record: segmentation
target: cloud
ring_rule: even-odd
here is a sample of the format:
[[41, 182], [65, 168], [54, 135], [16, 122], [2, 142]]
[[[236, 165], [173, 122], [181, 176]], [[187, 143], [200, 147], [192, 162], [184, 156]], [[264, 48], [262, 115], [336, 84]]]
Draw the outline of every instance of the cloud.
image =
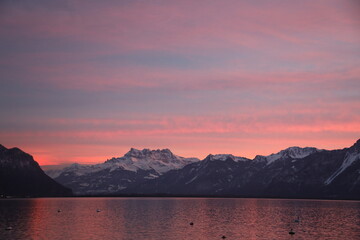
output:
[[[81, 154], [94, 161], [99, 157], [118, 153], [115, 146], [119, 146], [121, 152], [132, 146], [172, 147], [181, 153], [202, 156], [211, 150], [251, 156], [255, 153], [267, 153], [271, 148], [279, 150], [291, 143], [310, 143], [319, 146], [349, 146], [359, 134], [359, 105], [360, 19], [358, 15], [359, 4], [354, 1], [304, 1], [298, 2], [270, 1], [161, 1], [50, 1], [39, 0], [35, 1], [1, 1], [0, 6], [0, 106], [3, 112], [0, 121], [0, 142], [35, 151], [42, 161], [88, 161]], [[57, 150], [57, 143], [63, 150]]]

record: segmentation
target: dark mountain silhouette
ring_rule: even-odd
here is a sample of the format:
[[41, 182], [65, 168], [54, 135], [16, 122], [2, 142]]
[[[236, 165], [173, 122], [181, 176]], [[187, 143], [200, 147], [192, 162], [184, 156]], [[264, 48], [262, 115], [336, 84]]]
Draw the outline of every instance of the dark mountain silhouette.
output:
[[17, 148], [8, 149], [1, 145], [0, 146], [0, 195], [5, 196], [12, 196], [23, 197], [27, 196], [32, 197], [41, 197], [64, 196], [68, 196], [72, 195], [72, 191], [58, 183], [45, 174], [36, 161], [34, 161], [33, 157]]

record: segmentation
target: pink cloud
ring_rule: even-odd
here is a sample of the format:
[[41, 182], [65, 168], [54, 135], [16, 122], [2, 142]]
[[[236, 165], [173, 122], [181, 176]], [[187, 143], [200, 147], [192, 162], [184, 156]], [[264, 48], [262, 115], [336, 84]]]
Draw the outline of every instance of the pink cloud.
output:
[[[128, 103], [108, 103], [108, 111], [116, 117], [101, 119], [84, 117], [98, 116], [99, 108], [82, 116], [82, 108], [74, 118], [39, 119], [35, 116], [24, 117], [20, 123], [21, 129], [0, 129], [1, 139], [34, 154], [42, 164], [53, 162], [76, 161], [87, 162], [102, 161], [111, 156], [119, 156], [131, 147], [170, 147], [179, 155], [204, 157], [207, 153], [227, 152], [252, 158], [256, 153], [267, 154], [291, 145], [302, 144], [332, 148], [349, 146], [360, 133], [358, 82], [359, 75], [359, 18], [355, 15], [350, 1], [312, 1], [271, 3], [267, 1], [254, 2], [236, 1], [221, 2], [167, 1], [160, 2], [142, 1], [127, 5], [73, 1], [64, 9], [48, 9], [41, 6], [7, 8], [0, 17], [0, 37], [14, 44], [6, 48], [0, 62], [4, 69], [16, 69], [1, 79], [10, 79], [8, 84], [18, 81], [18, 85], [31, 88], [34, 84], [49, 86], [57, 90], [76, 90], [80, 92], [105, 92], [109, 94], [137, 94], [137, 105], [145, 101], [141, 94], [152, 90], [172, 94], [175, 100], [166, 108], [153, 113], [136, 114], [130, 111], [115, 114], [112, 109], [119, 105], [126, 109]], [[137, 64], [133, 62], [101, 62], [107, 56], [129, 56], [133, 54], [148, 54], [150, 59], [153, 52], [161, 54], [165, 52], [190, 62], [189, 67]], [[196, 114], [184, 114], [185, 110], [177, 107], [185, 99]], [[207, 102], [194, 107], [198, 98]], [[16, 115], [7, 118], [21, 119]]]
[[[257, 36], [258, 32], [287, 42], [299, 44], [307, 43], [313, 39], [305, 34], [330, 34], [340, 40], [355, 42], [354, 38], [347, 38], [355, 33], [354, 28], [359, 25], [359, 20], [349, 13], [352, 9], [344, 7], [339, 9], [336, 2], [326, 1], [271, 5], [262, 3], [254, 4], [245, 2], [233, 1], [229, 4], [217, 3], [197, 3], [185, 1], [173, 1], [160, 4], [145, 2], [119, 6], [112, 4], [84, 7], [82, 3], [76, 3], [69, 6], [72, 11], [50, 11], [44, 8], [18, 9], [3, 17], [3, 24], [13, 27], [8, 29], [9, 33], [18, 34], [18, 27], [22, 28], [22, 32], [30, 35], [39, 34], [51, 37], [69, 37], [77, 40], [110, 44], [112, 48], [125, 50], [146, 49], [154, 49], [176, 50], [176, 47], [195, 46], [197, 50], [201, 48], [224, 47], [224, 41], [233, 44], [256, 48], [269, 39]], [[339, 30], [347, 34], [337, 34]]]
[[[360, 118], [350, 110], [342, 115], [328, 116], [326, 111], [315, 117], [313, 112], [317, 109], [304, 109], [294, 110], [290, 113], [283, 109], [274, 110], [272, 111], [243, 115], [205, 116], [180, 116], [164, 117], [154, 116], [148, 119], [137, 118], [120, 120], [108, 119], [64, 119], [36, 120], [44, 125], [53, 125], [60, 126], [61, 130], [54, 128], [24, 131], [1, 131], [1, 136], [7, 140], [32, 151], [41, 164], [76, 161], [91, 162], [103, 161], [113, 156], [118, 156], [126, 152], [130, 147], [147, 148], [172, 148], [187, 156], [196, 156], [202, 158], [209, 153], [231, 153], [252, 158], [257, 154], [269, 154], [278, 149], [303, 144], [326, 148], [336, 147], [335, 143], [339, 143], [339, 147], [351, 144], [349, 138], [353, 141], [360, 134]], [[83, 125], [83, 129], [77, 127]]]
[[[346, 4], [340, 9], [336, 1], [324, 1], [296, 3], [269, 4], [265, 2], [255, 3], [232, 1], [227, 4], [214, 2], [210, 3], [195, 3], [191, 1], [175, 1], [156, 4], [149, 2], [139, 2], [135, 4], [123, 5], [109, 4], [89, 5], [85, 7], [80, 0], [67, 6], [72, 10], [50, 11], [44, 7], [20, 8], [13, 9], [3, 16], [0, 25], [6, 26], [2, 32], [3, 37], [45, 38], [72, 41], [78, 44], [98, 44], [102, 48], [80, 53], [66, 52], [61, 48], [43, 53], [19, 53], [3, 59], [1, 63], [16, 65], [34, 75], [39, 76], [37, 81], [47, 81], [59, 87], [81, 89], [104, 89], [137, 87], [156, 88], [163, 86], [172, 88], [189, 89], [216, 89], [241, 88], [266, 83], [300, 81], [316, 81], [320, 78], [327, 80], [345, 76], [343, 65], [357, 67], [356, 61], [358, 53], [346, 53], [346, 60], [335, 61], [344, 51], [341, 47], [328, 50], [336, 42], [358, 44], [360, 38], [359, 31], [355, 30], [360, 20], [350, 13], [352, 5]], [[229, 64], [230, 68], [217, 67], [204, 71], [204, 69], [186, 70], [139, 66], [107, 66], [89, 61], [92, 57], [114, 54], [126, 54], [141, 50], [160, 51], [167, 51], [191, 58], [189, 54], [194, 53], [205, 58], [209, 53], [215, 55], [223, 50], [238, 50], [240, 59], [225, 60], [224, 65]], [[279, 68], [282, 64], [275, 69], [264, 70], [267, 64], [278, 60], [312, 65], [318, 68], [312, 73], [308, 73], [301, 66], [296, 73]], [[242, 67], [249, 61], [245, 58], [241, 58], [241, 48], [249, 50], [261, 60], [263, 53], [265, 67], [259, 67], [259, 72]], [[341, 71], [330, 76], [329, 69], [339, 62]], [[46, 63], [48, 59], [61, 59], [61, 63], [50, 65]], [[32, 59], [43, 61], [33, 66]], [[327, 42], [332, 43], [327, 48], [321, 49]]]

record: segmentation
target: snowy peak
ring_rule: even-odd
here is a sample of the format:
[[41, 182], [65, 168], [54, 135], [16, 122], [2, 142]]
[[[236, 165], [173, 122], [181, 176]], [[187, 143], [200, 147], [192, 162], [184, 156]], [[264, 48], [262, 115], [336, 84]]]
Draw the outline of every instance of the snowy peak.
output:
[[75, 163], [70, 166], [65, 168], [61, 170], [51, 171], [46, 171], [51, 177], [55, 178], [59, 176], [63, 173], [73, 174], [77, 176], [81, 176], [105, 170], [111, 172], [118, 170], [125, 170], [135, 172], [139, 170], [146, 170], [154, 171], [158, 174], [162, 174], [168, 171], [181, 168], [188, 164], [189, 164], [200, 160], [196, 158], [186, 158], [175, 155], [168, 149], [156, 150], [145, 149], [141, 150], [131, 148], [123, 157], [113, 158], [108, 160], [103, 163], [92, 165], [83, 165]]
[[205, 160], [212, 161], [227, 161], [225, 160], [230, 159], [234, 161], [235, 162], [246, 161], [250, 160], [249, 159], [242, 157], [235, 156], [231, 154], [214, 154], [216, 155], [209, 154], [205, 159]]
[[254, 160], [259, 161], [266, 161], [268, 165], [280, 159], [290, 158], [295, 159], [301, 159], [306, 157], [314, 153], [321, 151], [319, 149], [311, 147], [307, 147], [303, 148], [299, 147], [290, 147], [277, 153], [272, 154], [268, 156], [259, 156], [261, 155], [256, 156]]
[[292, 158], [299, 159], [303, 158], [309, 155], [319, 151], [317, 148], [309, 147], [302, 148], [298, 147], [291, 147], [281, 151], [280, 150], [280, 154], [284, 157], [288, 157]]
[[140, 150], [132, 148], [123, 157], [119, 158], [114, 158], [105, 162], [108, 164], [112, 163], [126, 170], [133, 171], [137, 171], [138, 169], [147, 170], [154, 170], [158, 173], [161, 174], [168, 171], [181, 168], [190, 163], [196, 162], [200, 160], [196, 158], [186, 158], [175, 155], [168, 149], [161, 149], [154, 150], [146, 149]]
[[127, 158], [143, 159], [159, 161], [167, 162], [172, 159], [177, 159], [180, 157], [175, 156], [169, 149], [165, 149], [159, 150], [161, 149], [154, 150], [146, 149], [140, 150], [132, 148], [131, 147], [130, 151], [125, 154], [124, 157]]
[[79, 176], [92, 172], [98, 171], [104, 168], [98, 167], [102, 164], [90, 165], [85, 165], [77, 163], [74, 163], [69, 166], [65, 167], [61, 169], [55, 169], [45, 170], [45, 173], [52, 178], [56, 178], [60, 176], [61, 174], [65, 172], [68, 173], [72, 173], [77, 176]]

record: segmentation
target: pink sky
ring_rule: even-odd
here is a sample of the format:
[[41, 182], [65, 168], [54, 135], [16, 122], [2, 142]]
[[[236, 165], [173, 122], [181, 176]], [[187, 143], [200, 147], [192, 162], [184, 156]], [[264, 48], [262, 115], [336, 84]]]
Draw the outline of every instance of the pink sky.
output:
[[354, 0], [288, 1], [161, 1], [54, 1], [36, 0], [31, 2], [23, 1], [1, 1], [0, 6], [0, 103], [1, 107], [0, 130], [0, 143], [7, 147], [18, 147], [31, 154], [41, 165], [76, 162], [89, 163], [102, 162], [114, 156], [121, 156], [131, 148], [169, 148], [177, 155], [203, 158], [210, 153], [227, 153], [252, 158], [257, 154], [267, 155], [291, 146], [311, 146], [328, 149], [344, 148], [353, 144], [360, 136], [360, 4]]

